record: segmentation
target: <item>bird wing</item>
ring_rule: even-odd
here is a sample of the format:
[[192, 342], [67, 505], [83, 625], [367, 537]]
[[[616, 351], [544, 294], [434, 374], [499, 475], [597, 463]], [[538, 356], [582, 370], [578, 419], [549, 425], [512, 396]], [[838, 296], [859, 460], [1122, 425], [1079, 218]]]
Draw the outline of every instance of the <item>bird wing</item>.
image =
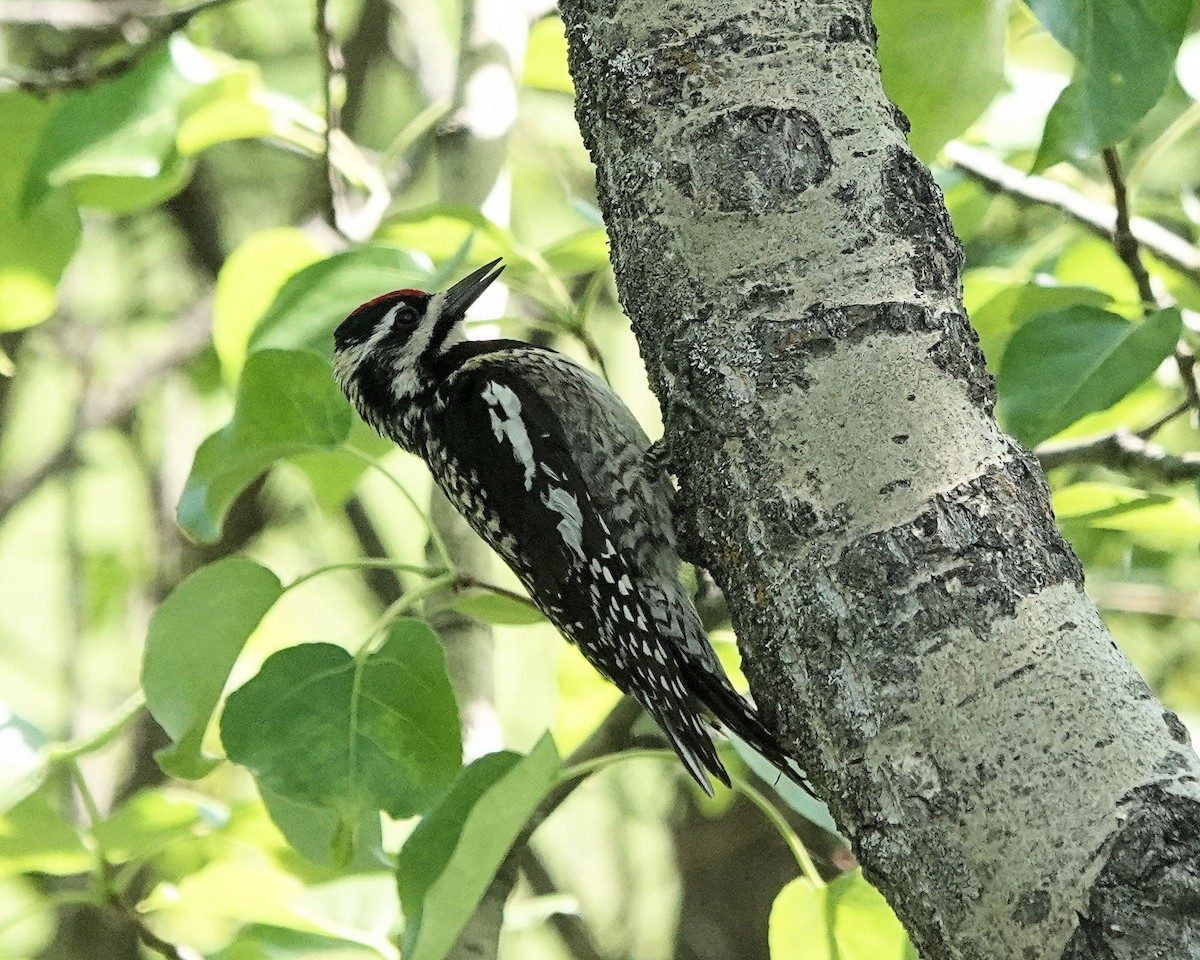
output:
[[[684, 680], [684, 651], [676, 639], [665, 636], [651, 601], [639, 591], [639, 582], [655, 573], [638, 566], [638, 545], [655, 534], [644, 517], [638, 520], [647, 529], [631, 533], [628, 518], [614, 511], [612, 485], [631, 472], [615, 451], [605, 455], [602, 438], [612, 411], [597, 410], [593, 390], [558, 372], [532, 377], [526, 358], [491, 352], [467, 361], [443, 383], [434, 415], [442, 419], [429, 434], [438, 438], [426, 456], [439, 485], [476, 530], [512, 566], [537, 604], [602, 673], [638, 700], [655, 717], [698, 782], [710, 790], [704, 767], [723, 780], [727, 778], [699, 716], [699, 706]], [[628, 480], [627, 491], [642, 481]]]

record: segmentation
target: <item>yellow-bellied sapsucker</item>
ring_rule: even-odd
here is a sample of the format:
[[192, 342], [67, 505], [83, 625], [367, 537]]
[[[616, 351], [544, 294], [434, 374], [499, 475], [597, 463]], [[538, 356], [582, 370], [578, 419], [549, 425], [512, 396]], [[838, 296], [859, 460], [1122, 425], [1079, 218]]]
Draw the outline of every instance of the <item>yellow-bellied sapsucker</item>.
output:
[[511, 340], [468, 341], [462, 331], [465, 312], [503, 269], [495, 260], [440, 294], [408, 289], [388, 293], [356, 308], [335, 331], [334, 371], [338, 383], [364, 419], [380, 433], [426, 460], [438, 485], [471, 525], [512, 567], [539, 608], [600, 672], [640, 703], [660, 725], [692, 776], [711, 795], [707, 771], [728, 785], [729, 781], [701, 717], [705, 709], [795, 779], [777, 740], [728, 681], [680, 579], [666, 475], [647, 461], [649, 441], [627, 407], [599, 378], [554, 351]]

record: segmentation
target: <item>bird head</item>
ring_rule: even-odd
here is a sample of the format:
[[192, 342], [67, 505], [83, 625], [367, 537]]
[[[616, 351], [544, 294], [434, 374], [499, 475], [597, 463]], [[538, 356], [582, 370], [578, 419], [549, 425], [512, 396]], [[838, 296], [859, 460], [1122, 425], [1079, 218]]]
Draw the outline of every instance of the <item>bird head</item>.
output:
[[445, 291], [433, 294], [417, 289], [396, 290], [368, 301], [350, 313], [334, 331], [334, 373], [339, 385], [358, 404], [363, 379], [387, 379], [394, 400], [399, 401], [414, 394], [423, 382], [422, 372], [437, 356], [462, 338], [461, 325], [469, 308], [504, 269], [497, 259], [476, 270]]

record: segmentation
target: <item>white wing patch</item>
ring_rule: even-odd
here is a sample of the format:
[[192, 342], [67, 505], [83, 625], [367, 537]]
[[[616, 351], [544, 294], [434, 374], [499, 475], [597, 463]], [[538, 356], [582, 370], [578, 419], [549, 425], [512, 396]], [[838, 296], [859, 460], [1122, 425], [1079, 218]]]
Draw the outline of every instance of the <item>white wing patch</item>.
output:
[[542, 496], [542, 502], [550, 509], [560, 514], [563, 519], [558, 523], [557, 528], [564, 541], [581, 560], [585, 559], [582, 541], [583, 518], [576, 497], [564, 489], [551, 486], [548, 493]]
[[524, 468], [526, 490], [530, 492], [536, 471], [536, 465], [529, 435], [520, 417], [521, 402], [512, 389], [490, 380], [481, 395], [490, 408], [489, 413], [493, 434], [500, 443], [507, 441], [512, 447], [514, 457]]

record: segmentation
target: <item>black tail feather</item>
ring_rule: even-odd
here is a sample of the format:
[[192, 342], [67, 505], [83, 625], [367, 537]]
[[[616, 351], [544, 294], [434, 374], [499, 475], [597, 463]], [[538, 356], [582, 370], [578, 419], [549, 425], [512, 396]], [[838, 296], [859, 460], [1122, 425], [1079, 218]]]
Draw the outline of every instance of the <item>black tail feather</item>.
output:
[[707, 669], [689, 663], [685, 665], [685, 677], [688, 688], [704, 705], [719, 723], [734, 733], [760, 754], [785, 776], [807, 792], [814, 793], [813, 788], [792, 757], [785, 751], [776, 735], [765, 726], [754, 707], [738, 694], [724, 677], [719, 677]]

